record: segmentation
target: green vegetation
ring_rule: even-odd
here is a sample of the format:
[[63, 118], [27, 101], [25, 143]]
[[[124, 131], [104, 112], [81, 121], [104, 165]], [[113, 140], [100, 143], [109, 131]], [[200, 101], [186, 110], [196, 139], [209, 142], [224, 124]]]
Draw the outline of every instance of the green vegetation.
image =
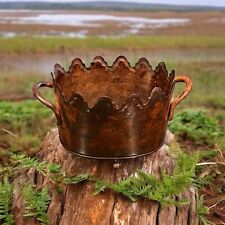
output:
[[[143, 197], [148, 199], [157, 201], [163, 205], [175, 205], [180, 206], [189, 203], [184, 199], [175, 200], [174, 196], [178, 195], [184, 191], [187, 188], [192, 185], [195, 174], [195, 169], [198, 157], [194, 156], [190, 156], [184, 153], [180, 151], [174, 151], [173, 153], [176, 158], [176, 164], [172, 175], [167, 175], [163, 170], [161, 173], [161, 179], [157, 178], [151, 174], [147, 174], [141, 171], [137, 171], [136, 173], [129, 177], [116, 183], [112, 183], [87, 174], [78, 174], [70, 177], [65, 171], [63, 171], [60, 165], [55, 163], [48, 163], [44, 161], [39, 162], [38, 158], [32, 158], [23, 154], [12, 154], [9, 166], [15, 172], [22, 169], [26, 170], [33, 169], [49, 179], [55, 186], [57, 188], [62, 184], [75, 184], [86, 181], [94, 183], [95, 187], [95, 192], [92, 194], [98, 194], [106, 189], [110, 189], [116, 192], [121, 193], [132, 201], [136, 201], [138, 197]], [[47, 215], [48, 207], [51, 201], [51, 197], [48, 190], [45, 188], [39, 190], [28, 182], [23, 183], [22, 191], [25, 204], [24, 217], [34, 217], [44, 225], [51, 225]], [[6, 178], [3, 183], [0, 182], [0, 220], [4, 221], [3, 225], [12, 225], [14, 222], [11, 212], [13, 188]]]
[[121, 193], [126, 196], [132, 201], [136, 201], [139, 196], [141, 196], [148, 199], [157, 201], [164, 205], [168, 205], [172, 204], [177, 205], [181, 205], [187, 203], [185, 200], [174, 200], [174, 196], [180, 194], [188, 187], [192, 184], [193, 178], [195, 175], [195, 168], [198, 158], [199, 157], [194, 156], [190, 156], [184, 153], [180, 152], [176, 156], [176, 164], [172, 175], [167, 175], [162, 170], [161, 179], [159, 179], [152, 175], [146, 174], [142, 171], [138, 171], [133, 175], [129, 177], [114, 184], [86, 174], [78, 174], [74, 176], [70, 176], [66, 174], [66, 172], [62, 170], [60, 165], [53, 163], [48, 164], [44, 161], [40, 162], [39, 163], [37, 159], [28, 157], [25, 155], [12, 155], [13, 159], [18, 166], [26, 169], [30, 169], [32, 168], [36, 170], [46, 177], [47, 177], [55, 184], [63, 183], [64, 184], [74, 184], [82, 182], [87, 180], [91, 181], [95, 183], [95, 193], [93, 194], [98, 194], [106, 189], [110, 189], [116, 192]]
[[20, 100], [24, 100], [31, 99], [33, 98], [32, 91], [32, 87], [37, 81], [44, 80], [48, 80], [48, 77], [46, 76], [35, 73], [25, 73], [27, 72], [22, 73], [19, 71], [3, 71], [0, 77], [0, 99], [3, 100], [13, 100], [11, 101]]
[[207, 207], [204, 206], [204, 200], [203, 196], [200, 196], [198, 206], [198, 212], [200, 223], [202, 225], [214, 225], [214, 224], [207, 220], [206, 217], [205, 217], [208, 212], [209, 211]]
[[204, 177], [203, 178], [198, 176], [197, 174], [194, 180], [194, 182], [193, 182], [195, 187], [200, 188], [210, 185], [211, 181], [212, 183], [215, 177], [214, 175], [209, 174]]
[[5, 178], [3, 182], [0, 182], [0, 223], [3, 225], [10, 225], [14, 224], [14, 219], [12, 214], [11, 213], [11, 209], [13, 193], [13, 189], [11, 184], [9, 182], [7, 178]]
[[136, 49], [165, 48], [221, 48], [225, 47], [225, 37], [209, 36], [131, 36], [116, 38], [111, 37], [105, 38], [98, 37], [92, 36], [85, 38], [74, 38], [52, 37], [30, 37], [28, 36], [26, 37], [0, 38], [0, 45], [1, 53], [15, 53], [19, 54], [24, 53], [41, 53], [46, 52], [51, 53], [55, 52], [85, 50], [103, 49], [107, 50]]
[[192, 157], [186, 154], [179, 152], [176, 158], [176, 164], [172, 175], [170, 176], [162, 172], [161, 179], [157, 179], [155, 176], [145, 173], [141, 171], [137, 171], [135, 175], [127, 178], [115, 184], [109, 182], [98, 180], [96, 183], [96, 193], [103, 191], [107, 188], [117, 192], [121, 193], [126, 196], [133, 201], [137, 201], [137, 197], [141, 196], [151, 200], [154, 200], [160, 202], [160, 204], [165, 205], [173, 204], [174, 205], [181, 205], [187, 203], [185, 200], [174, 200], [174, 196], [182, 192], [188, 187], [192, 184], [193, 178], [195, 174], [195, 168], [197, 161], [197, 156]]
[[41, 140], [49, 129], [53, 126], [54, 122], [53, 115], [51, 118], [51, 111], [44, 107], [36, 101], [32, 100], [28, 100], [20, 102], [5, 102], [7, 101], [0, 102], [0, 127], [1, 141], [5, 144], [0, 145], [0, 155], [5, 156], [9, 156], [10, 152], [14, 151], [26, 151], [32, 154], [38, 150]]
[[36, 101], [30, 100], [28, 100], [21, 103], [22, 102], [14, 102], [16, 103], [8, 102], [0, 102], [0, 122], [6, 122], [7, 124], [12, 122], [13, 121], [21, 122], [26, 123], [25, 125], [29, 125], [27, 124], [33, 125], [40, 119], [40, 120], [50, 115], [50, 110], [44, 107]]
[[[162, 170], [160, 180], [151, 174], [147, 174], [141, 171], [138, 171], [133, 175], [116, 183], [112, 183], [86, 174], [79, 174], [72, 176], [67, 175], [65, 171], [62, 170], [61, 166], [55, 163], [48, 163], [44, 161], [39, 162], [38, 158], [32, 158], [23, 154], [19, 155], [15, 154], [12, 155], [14, 170], [22, 168], [26, 170], [34, 169], [44, 176], [49, 178], [55, 185], [66, 184], [74, 184], [86, 181], [90, 181], [94, 183], [95, 187], [95, 192], [92, 194], [98, 194], [106, 189], [110, 189], [116, 192], [121, 193], [133, 201], [136, 201], [139, 196], [160, 202], [163, 205], [173, 205], [180, 206], [189, 203], [184, 199], [175, 200], [174, 196], [178, 195], [191, 185], [196, 184], [198, 180], [196, 180], [195, 171], [198, 159], [197, 155], [191, 156], [182, 152], [180, 149], [174, 148], [171, 153], [176, 157], [176, 164], [172, 175], [167, 175]], [[23, 194], [25, 202], [25, 208], [24, 217], [34, 217], [44, 225], [50, 225], [46, 212], [51, 201], [51, 198], [47, 189], [37, 190], [26, 182], [23, 188]], [[6, 221], [5, 225], [9, 225], [13, 224], [13, 218], [10, 213], [10, 209], [12, 198], [12, 187], [6, 178], [3, 183], [0, 183], [0, 218]], [[199, 201], [199, 206], [198, 211], [200, 220], [203, 225], [209, 225], [209, 221], [205, 217], [208, 211], [208, 210], [203, 204], [203, 198], [201, 197]]]
[[169, 125], [170, 130], [174, 133], [180, 136], [184, 139], [190, 139], [196, 142], [201, 143], [206, 143], [210, 144], [214, 143], [216, 138], [218, 138], [221, 134], [220, 127], [219, 129], [218, 121], [213, 117], [209, 115], [207, 115], [206, 111], [202, 110], [185, 109], [178, 113], [176, 115], [172, 122]]
[[46, 161], [39, 162], [37, 158], [32, 158], [23, 154], [18, 155], [16, 154], [12, 154], [12, 158], [19, 167], [21, 167], [25, 169], [29, 169], [33, 168], [39, 172], [44, 176], [49, 178], [54, 184], [58, 183], [69, 184], [75, 184], [89, 179], [89, 175], [87, 174], [80, 174], [76, 176], [71, 176], [67, 175], [65, 171], [62, 171], [61, 166], [57, 164], [53, 163], [48, 164]]
[[204, 150], [206, 151], [203, 150], [199, 152], [200, 158], [200, 159], [205, 160], [211, 159], [217, 156], [218, 154], [218, 152], [214, 150]]
[[50, 225], [50, 223], [47, 214], [46, 215], [48, 207], [51, 201], [51, 198], [46, 188], [44, 188], [40, 191], [38, 191], [33, 188], [29, 185], [23, 188], [23, 195], [25, 199], [25, 209], [24, 216], [27, 217], [33, 217], [37, 218], [37, 220], [41, 222], [42, 225]]
[[[178, 105], [178, 109], [185, 107], [195, 107], [199, 108], [205, 107], [214, 112], [218, 112], [223, 109], [223, 102], [225, 94], [225, 87], [224, 89], [225, 77], [223, 72], [225, 69], [225, 61], [221, 58], [216, 59], [212, 58], [208, 55], [207, 58], [199, 58], [195, 60], [189, 59], [185, 62], [174, 63], [170, 63], [169, 66], [171, 69], [174, 68], [176, 69], [176, 77], [180, 74], [184, 74], [189, 76], [192, 80], [193, 84], [193, 89], [188, 98], [184, 100], [185, 101]], [[183, 91], [184, 87], [180, 84], [176, 84], [175, 89], [175, 95], [177, 95]], [[209, 52], [205, 51], [205, 55], [210, 54]]]

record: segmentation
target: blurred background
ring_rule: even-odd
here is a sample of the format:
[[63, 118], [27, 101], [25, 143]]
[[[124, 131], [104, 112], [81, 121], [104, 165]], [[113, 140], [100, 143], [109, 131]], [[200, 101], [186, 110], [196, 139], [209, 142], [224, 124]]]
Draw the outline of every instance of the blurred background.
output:
[[[172, 131], [176, 134], [183, 149], [188, 152], [200, 151], [201, 160], [217, 162], [224, 162], [225, 139], [224, 134], [225, 112], [225, 1], [204, 0], [200, 1], [168, 0], [149, 0], [144, 1], [124, 0], [97, 1], [93, 0], [66, 1], [42, 0], [31, 1], [19, 0], [8, 1], [0, 0], [0, 152], [0, 177], [2, 176], [9, 161], [10, 152], [24, 152], [29, 155], [33, 156], [37, 154], [42, 140], [50, 128], [56, 126], [54, 117], [52, 112], [34, 100], [31, 89], [33, 84], [41, 80], [50, 80], [53, 69], [55, 63], [59, 63], [67, 70], [73, 58], [80, 57], [88, 67], [95, 55], [102, 55], [110, 66], [118, 55], [126, 56], [131, 65], [135, 65], [139, 58], [147, 57], [154, 69], [161, 60], [166, 63], [168, 71], [175, 69], [177, 75], [184, 74], [190, 76], [193, 81], [193, 90], [190, 96], [180, 104], [176, 111], [176, 116], [169, 126]], [[205, 203], [210, 209], [207, 219], [216, 224], [225, 224], [225, 206], [224, 202], [225, 180], [225, 171], [224, 166], [209, 166], [198, 171], [199, 181], [198, 186], [201, 194], [205, 195]], [[52, 91], [43, 91], [46, 98], [54, 100]], [[181, 93], [184, 87], [177, 85], [175, 95]]]

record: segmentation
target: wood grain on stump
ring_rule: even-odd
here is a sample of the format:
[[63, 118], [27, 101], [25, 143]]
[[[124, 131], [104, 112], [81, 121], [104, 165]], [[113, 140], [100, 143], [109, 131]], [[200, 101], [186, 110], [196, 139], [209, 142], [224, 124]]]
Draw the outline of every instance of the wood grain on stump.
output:
[[[15, 185], [13, 207], [13, 212], [16, 219], [16, 225], [36, 225], [41, 224], [35, 219], [29, 219], [22, 216], [24, 208], [24, 204], [20, 190], [21, 180], [28, 178], [39, 187], [48, 186], [52, 196], [52, 200], [49, 206], [48, 215], [52, 225], [198, 225], [197, 204], [198, 195], [196, 189], [192, 187], [188, 188], [179, 198], [189, 200], [190, 204], [180, 207], [173, 206], [165, 207], [156, 202], [140, 198], [135, 203], [120, 194], [108, 190], [97, 195], [93, 195], [94, 187], [92, 182], [85, 182], [73, 185], [63, 185], [63, 191], [60, 193], [56, 191], [47, 178], [31, 170], [26, 174], [22, 174], [18, 175], [14, 182]], [[48, 134], [43, 143], [40, 154], [40, 158], [49, 162], [54, 162], [60, 164], [65, 171], [70, 175], [75, 175], [81, 173], [88, 173], [99, 178], [115, 182], [125, 178], [131, 175], [138, 169], [142, 170], [147, 173], [151, 173], [159, 177], [160, 171], [164, 170], [170, 175], [174, 166], [174, 160], [169, 153], [169, 144], [174, 141], [174, 137], [171, 133], [167, 132], [164, 146], [156, 152], [150, 155], [134, 159], [120, 160], [98, 160], [83, 158], [70, 153], [64, 149], [60, 143], [57, 129], [53, 129]]]

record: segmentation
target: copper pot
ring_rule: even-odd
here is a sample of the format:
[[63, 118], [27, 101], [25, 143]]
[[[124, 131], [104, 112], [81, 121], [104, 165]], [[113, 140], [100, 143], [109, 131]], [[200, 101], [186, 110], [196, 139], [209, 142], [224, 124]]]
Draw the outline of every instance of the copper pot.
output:
[[[172, 119], [176, 105], [180, 102], [190, 93], [192, 86], [192, 82], [188, 77], [184, 76], [175, 77], [175, 70], [168, 74], [165, 64], [161, 62], [154, 71], [146, 58], [142, 58], [132, 68], [126, 58], [121, 56], [116, 59], [112, 66], [108, 66], [102, 57], [96, 56], [88, 69], [79, 58], [74, 59], [67, 72], [58, 64], [55, 65], [52, 83], [40, 82], [34, 85], [33, 90], [34, 96], [46, 106], [53, 110], [57, 120], [60, 140], [65, 149], [82, 156], [93, 158], [109, 158], [113, 159], [132, 158], [145, 155], [153, 152], [157, 150], [163, 145], [168, 121]], [[44, 87], [53, 88], [56, 101], [55, 105], [49, 102], [42, 97], [39, 91], [39, 87]], [[172, 100], [173, 90], [176, 82], [184, 82], [186, 85], [185, 91], [178, 97]]]

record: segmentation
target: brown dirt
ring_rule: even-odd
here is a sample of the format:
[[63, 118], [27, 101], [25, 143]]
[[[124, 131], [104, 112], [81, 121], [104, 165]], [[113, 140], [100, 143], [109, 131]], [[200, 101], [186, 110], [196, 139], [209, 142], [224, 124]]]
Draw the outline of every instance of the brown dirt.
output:
[[[220, 164], [217, 164], [217, 165], [204, 167], [203, 170], [202, 174], [213, 176], [213, 180], [207, 185], [199, 189], [200, 195], [204, 195], [204, 202], [205, 206], [209, 208], [209, 212], [206, 216], [207, 219], [212, 222], [216, 225], [224, 225], [225, 223], [225, 166]], [[216, 162], [225, 163], [225, 153], [220, 151], [219, 151], [217, 156], [212, 159], [209, 159], [205, 162]]]
[[222, 199], [225, 199], [224, 192], [219, 192], [219, 191], [215, 189], [219, 187], [217, 186], [221, 186], [221, 183], [218, 182], [223, 182], [223, 188], [225, 188], [225, 184], [223, 179], [223, 181], [218, 180], [215, 180], [215, 182], [212, 187], [209, 186], [201, 189], [200, 191], [200, 195], [204, 195], [205, 196], [204, 199], [205, 199], [204, 203], [208, 208], [209, 206], [209, 212], [207, 216], [206, 217], [208, 220], [212, 222], [216, 225], [224, 225], [225, 223], [225, 200], [222, 201]]

